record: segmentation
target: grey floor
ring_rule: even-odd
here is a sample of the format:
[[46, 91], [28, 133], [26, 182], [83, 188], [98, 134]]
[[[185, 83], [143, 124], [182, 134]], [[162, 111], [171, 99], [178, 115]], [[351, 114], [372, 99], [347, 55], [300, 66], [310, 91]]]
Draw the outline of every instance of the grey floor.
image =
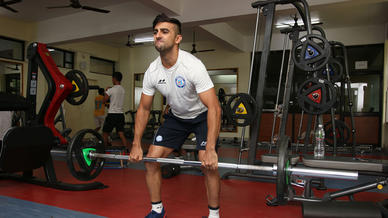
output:
[[0, 196], [0, 218], [29, 218], [33, 217], [46, 218], [101, 218], [103, 217], [91, 214], [79, 212], [42, 204], [23, 200], [18, 199], [4, 196]]

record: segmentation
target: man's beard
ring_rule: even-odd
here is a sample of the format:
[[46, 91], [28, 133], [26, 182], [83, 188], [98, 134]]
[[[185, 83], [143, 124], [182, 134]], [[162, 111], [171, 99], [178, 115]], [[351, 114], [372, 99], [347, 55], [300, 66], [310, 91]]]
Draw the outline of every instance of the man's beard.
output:
[[171, 50], [172, 50], [173, 46], [174, 45], [169, 46], [167, 45], [163, 45], [159, 46], [155, 45], [155, 49], [159, 52], [161, 53], [165, 53]]

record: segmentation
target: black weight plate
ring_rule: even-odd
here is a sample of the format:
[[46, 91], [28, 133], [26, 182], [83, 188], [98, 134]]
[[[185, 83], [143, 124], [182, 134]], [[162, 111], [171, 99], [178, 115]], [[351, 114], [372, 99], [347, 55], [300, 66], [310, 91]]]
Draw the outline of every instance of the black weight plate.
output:
[[288, 149], [289, 138], [288, 136], [284, 136], [277, 142], [277, 146], [279, 150], [278, 154], [277, 171], [276, 198], [276, 203], [279, 205], [284, 204], [286, 201], [286, 196], [288, 192], [289, 172], [288, 174], [287, 168], [289, 164]]
[[75, 105], [79, 105], [83, 103], [86, 99], [88, 95], [89, 89], [88, 81], [86, 77], [81, 71], [77, 70], [70, 70], [65, 76], [73, 85], [73, 91], [68, 95], [66, 99], [70, 104]]
[[[336, 141], [337, 145], [342, 146], [347, 144], [350, 138], [350, 130], [346, 123], [340, 120], [335, 120], [335, 127]], [[325, 141], [327, 145], [331, 145], [331, 147], [334, 143], [333, 129], [332, 122], [332, 121], [328, 121], [330, 122], [325, 123], [324, 127], [325, 131]]]
[[167, 165], [163, 165], [162, 164], [161, 169], [162, 178], [167, 179], [172, 177], [175, 176], [174, 173], [174, 168], [172, 164], [165, 164]]
[[256, 116], [257, 112], [257, 106], [256, 102], [253, 98], [253, 97], [248, 94], [244, 93], [239, 93], [231, 96], [228, 101], [226, 105], [226, 111], [228, 118], [231, 122], [233, 125], [240, 126], [245, 126], [250, 125]]
[[91, 148], [95, 149], [95, 153], [105, 153], [102, 135], [91, 129], [84, 129], [76, 133], [67, 149], [67, 164], [71, 174], [79, 180], [83, 181], [87, 181], [91, 180], [95, 178], [99, 175], [103, 168], [105, 162], [104, 159], [100, 158], [93, 159], [89, 165], [85, 159], [83, 153], [83, 149]]
[[180, 165], [174, 164], [173, 165], [173, 176], [176, 176], [180, 174]]
[[310, 34], [300, 38], [293, 48], [292, 51], [292, 57], [295, 65], [300, 69], [306, 71], [316, 71], [324, 67], [328, 62], [331, 54], [330, 45], [328, 41], [323, 37], [319, 35], [314, 34]]
[[328, 111], [336, 103], [337, 97], [336, 89], [334, 88], [333, 84], [326, 80], [317, 78], [311, 78], [313, 79], [306, 80], [301, 86], [298, 91], [297, 97], [299, 106], [306, 112], [312, 114], [322, 114]]
[[[343, 80], [343, 68], [341, 63], [335, 59], [334, 58], [330, 58], [328, 64], [330, 80], [332, 82], [339, 82]], [[327, 70], [325, 66], [323, 69], [322, 68], [318, 74], [317, 74], [319, 78], [326, 79], [327, 79]]]

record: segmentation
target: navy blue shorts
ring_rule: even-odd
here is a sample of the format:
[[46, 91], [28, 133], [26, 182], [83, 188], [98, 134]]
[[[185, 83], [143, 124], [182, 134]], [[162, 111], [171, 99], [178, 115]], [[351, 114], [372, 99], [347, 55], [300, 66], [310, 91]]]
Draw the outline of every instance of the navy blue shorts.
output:
[[122, 132], [124, 131], [125, 119], [124, 114], [120, 113], [108, 113], [107, 117], [105, 119], [103, 128], [103, 132], [104, 132], [110, 133], [115, 127], [117, 132]]
[[165, 119], [163, 123], [159, 128], [156, 133], [152, 144], [162, 146], [179, 150], [187, 138], [191, 133], [195, 133], [197, 148], [199, 150], [205, 150], [207, 141], [207, 111], [202, 113], [193, 119], [185, 119], [179, 118], [173, 115], [170, 110], [169, 113], [163, 116]]

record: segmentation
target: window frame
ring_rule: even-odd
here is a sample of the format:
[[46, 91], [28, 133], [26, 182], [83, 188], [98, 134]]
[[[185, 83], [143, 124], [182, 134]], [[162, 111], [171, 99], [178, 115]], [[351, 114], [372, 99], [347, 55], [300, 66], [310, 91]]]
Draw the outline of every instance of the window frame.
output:
[[1, 57], [0, 55], [0, 58], [11, 60], [20, 61], [25, 61], [25, 41], [13, 38], [0, 35], [0, 39], [8, 40], [11, 41], [19, 43], [21, 43], [22, 47], [21, 56], [23, 58], [19, 59], [5, 57]]
[[[74, 69], [75, 61], [75, 52], [74, 52], [67, 50], [55, 47], [49, 46], [47, 46], [47, 49], [52, 49], [57, 52], [62, 52], [63, 54], [63, 61], [62, 59], [63, 66], [58, 65], [58, 63], [56, 63], [57, 67], [68, 69]], [[67, 62], [66, 59], [66, 54], [70, 54], [72, 55], [72, 59], [71, 62]], [[72, 65], [71, 68], [67, 67], [66, 68], [66, 64], [70, 64]]]
[[111, 64], [112, 64], [112, 73], [97, 72], [90, 70], [90, 73], [100, 74], [103, 75], [107, 75], [112, 76], [113, 72], [115, 72], [115, 68], [116, 62], [111, 60], [106, 59], [94, 56], [90, 56], [90, 62], [91, 64], [91, 60], [94, 59], [100, 61], [107, 62]]

